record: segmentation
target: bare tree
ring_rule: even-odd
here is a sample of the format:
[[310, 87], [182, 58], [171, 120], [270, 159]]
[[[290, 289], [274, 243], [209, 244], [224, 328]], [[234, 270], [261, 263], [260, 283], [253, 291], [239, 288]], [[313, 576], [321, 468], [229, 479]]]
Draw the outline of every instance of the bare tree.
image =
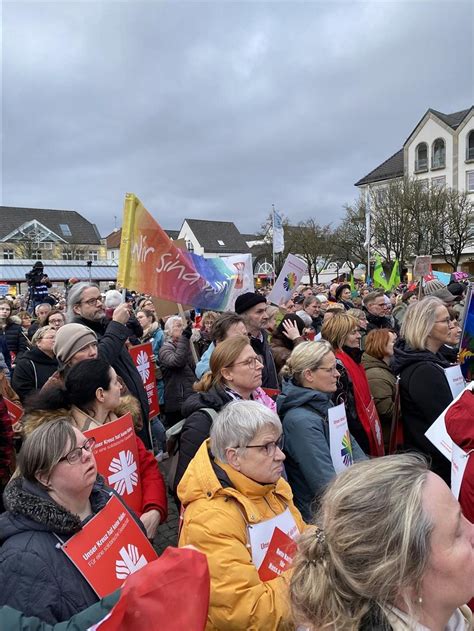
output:
[[456, 271], [463, 251], [465, 248], [473, 243], [474, 237], [472, 225], [474, 220], [474, 205], [468, 198], [466, 192], [459, 192], [452, 189], [446, 189], [444, 196], [444, 210], [442, 222], [442, 228], [439, 241], [436, 248], [448, 264]]

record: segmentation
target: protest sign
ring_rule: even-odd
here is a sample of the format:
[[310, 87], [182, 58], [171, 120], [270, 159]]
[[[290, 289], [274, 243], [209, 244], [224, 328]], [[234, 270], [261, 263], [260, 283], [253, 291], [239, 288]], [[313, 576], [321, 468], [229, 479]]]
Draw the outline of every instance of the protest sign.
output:
[[61, 546], [62, 550], [74, 564], [100, 598], [110, 593], [121, 586], [127, 577], [157, 558], [157, 554], [136, 522], [124, 505], [116, 496], [112, 495], [106, 506], [89, 521], [85, 525], [82, 529]]
[[10, 420], [13, 425], [20, 420], [23, 415], [24, 411], [22, 407], [15, 403], [4, 397], [4, 399], [9, 415]]
[[293, 292], [299, 284], [301, 279], [307, 270], [306, 263], [294, 255], [293, 254], [289, 254], [277, 279], [273, 288], [267, 297], [267, 301], [277, 305], [281, 302], [289, 300]]
[[422, 277], [426, 275], [431, 273], [431, 256], [417, 256], [414, 263], [413, 272], [413, 277]]
[[237, 276], [237, 269], [233, 273], [221, 257], [207, 258], [178, 248], [134, 194], [128, 193], [125, 198], [122, 235], [118, 274], [118, 282], [123, 287], [131, 287], [142, 292], [181, 304], [189, 305], [201, 309], [226, 310]]
[[226, 308], [229, 310], [234, 310], [235, 306], [235, 301], [238, 296], [244, 293], [255, 291], [254, 284], [252, 260], [251, 254], [240, 254], [222, 258], [233, 274], [236, 275], [234, 284], [230, 292], [228, 303]]
[[469, 455], [465, 453], [463, 449], [453, 442], [452, 443], [451, 477], [451, 490], [456, 499], [459, 499], [460, 490]]
[[436, 270], [432, 270], [432, 274], [435, 278], [443, 283], [443, 284], [447, 285], [450, 283], [451, 279], [451, 275], [450, 273], [440, 272]]
[[149, 410], [149, 418], [152, 418], [158, 414], [160, 410], [158, 398], [156, 381], [155, 364], [152, 358], [153, 354], [151, 341], [146, 343], [131, 347], [129, 351], [142, 380], [148, 398]]
[[457, 397], [465, 388], [465, 381], [461, 369], [459, 365], [455, 365], [444, 369], [445, 375], [449, 385], [453, 398]]
[[471, 282], [468, 289], [465, 301], [463, 324], [463, 329], [459, 349], [459, 359], [462, 372], [467, 381], [472, 381], [474, 378], [474, 298], [473, 286]]
[[107, 480], [107, 484], [123, 497], [126, 504], [136, 512], [140, 514], [142, 509], [142, 494], [140, 473], [138, 463], [138, 454], [137, 441], [133, 425], [132, 414], [128, 413], [123, 417], [94, 429], [88, 430], [83, 432], [86, 437], [93, 437], [96, 441], [94, 451], [98, 472]]
[[328, 417], [330, 444], [330, 450], [332, 463], [337, 474], [353, 464], [353, 460], [351, 438], [349, 432], [344, 402], [334, 407], [328, 409]]
[[452, 440], [447, 431], [445, 421], [445, 417], [447, 412], [463, 395], [467, 391], [472, 389], [472, 384], [468, 384], [453, 400], [425, 433], [425, 435], [436, 448], [450, 461], [452, 460]]
[[282, 575], [283, 572], [288, 569], [293, 560], [296, 550], [296, 542], [281, 530], [277, 526], [275, 528], [264, 558], [258, 570], [259, 577], [264, 582], [275, 578]]
[[256, 524], [249, 524], [248, 528], [252, 558], [252, 562], [258, 570], [261, 566], [266, 554], [273, 536], [275, 528], [279, 528], [286, 536], [293, 540], [298, 536], [299, 532], [291, 511], [287, 508], [284, 512], [272, 518]]

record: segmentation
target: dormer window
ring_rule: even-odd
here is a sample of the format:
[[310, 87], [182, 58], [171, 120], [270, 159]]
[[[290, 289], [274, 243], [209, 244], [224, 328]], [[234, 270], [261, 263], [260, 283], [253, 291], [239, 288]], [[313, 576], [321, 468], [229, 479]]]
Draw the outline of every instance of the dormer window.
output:
[[415, 152], [415, 171], [426, 171], [428, 168], [428, 144], [424, 142], [417, 145]]
[[217, 241], [220, 247], [221, 246], [225, 246], [225, 244], [223, 240], [218, 239]]
[[474, 130], [471, 130], [468, 135], [467, 137], [466, 152], [466, 160], [474, 160]]
[[443, 168], [446, 166], [446, 158], [445, 143], [443, 139], [439, 138], [434, 141], [432, 146], [431, 167], [432, 169]]
[[72, 234], [70, 228], [68, 224], [59, 224], [59, 226], [63, 235], [66, 236], [72, 236]]

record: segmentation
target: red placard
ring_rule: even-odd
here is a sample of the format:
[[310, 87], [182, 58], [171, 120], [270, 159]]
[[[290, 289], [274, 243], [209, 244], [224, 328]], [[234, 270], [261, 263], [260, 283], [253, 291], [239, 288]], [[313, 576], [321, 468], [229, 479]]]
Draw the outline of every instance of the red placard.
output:
[[296, 542], [276, 526], [264, 558], [258, 570], [259, 578], [265, 582], [273, 579], [281, 575], [284, 571], [288, 569], [293, 560], [296, 550]]
[[147, 343], [131, 347], [129, 350], [130, 354], [141, 377], [148, 398], [149, 408], [149, 417], [152, 418], [160, 412], [157, 390], [155, 368], [154, 360], [152, 359], [153, 353], [151, 341]]
[[281, 390], [272, 388], [262, 388], [262, 389], [269, 397], [273, 398], [277, 396], [281, 393]]
[[94, 437], [96, 444], [94, 448], [94, 455], [96, 459], [98, 471], [106, 480], [108, 485], [118, 493], [129, 507], [140, 515], [142, 511], [142, 493], [138, 459], [138, 451], [132, 416], [128, 413], [114, 421], [105, 424], [100, 427], [83, 432], [86, 437]]
[[132, 574], [151, 561], [157, 558], [157, 554], [135, 521], [121, 501], [113, 494], [106, 506], [89, 521], [80, 531], [61, 546], [63, 551], [79, 570], [100, 598], [105, 596], [121, 586], [128, 576]]
[[13, 425], [20, 420], [23, 415], [24, 411], [22, 407], [15, 403], [4, 397], [4, 400], [9, 414], [10, 420]]

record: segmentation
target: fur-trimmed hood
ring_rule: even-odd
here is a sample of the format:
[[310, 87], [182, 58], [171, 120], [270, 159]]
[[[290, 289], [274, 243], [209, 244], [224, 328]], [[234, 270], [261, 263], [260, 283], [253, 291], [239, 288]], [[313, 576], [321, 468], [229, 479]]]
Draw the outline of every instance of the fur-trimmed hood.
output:
[[[55, 502], [50, 498], [47, 492], [37, 485], [19, 477], [12, 480], [6, 487], [3, 498], [7, 512], [0, 515], [0, 542], [4, 541], [10, 537], [25, 531], [40, 531], [53, 532], [58, 534], [71, 536], [82, 528], [82, 524], [80, 518]], [[109, 493], [105, 486], [102, 478], [98, 476], [91, 493], [90, 500], [93, 513], [97, 513], [107, 502], [109, 498]]]

